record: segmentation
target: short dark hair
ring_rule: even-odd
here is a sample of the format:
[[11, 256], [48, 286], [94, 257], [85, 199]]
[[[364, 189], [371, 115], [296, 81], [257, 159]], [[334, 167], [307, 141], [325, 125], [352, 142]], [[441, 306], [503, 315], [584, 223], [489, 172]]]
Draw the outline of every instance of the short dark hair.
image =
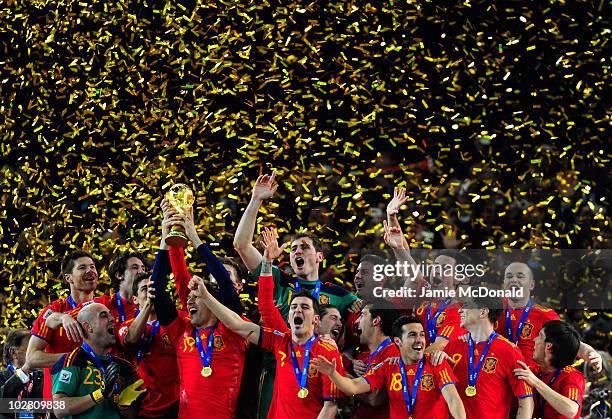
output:
[[488, 310], [488, 318], [491, 323], [495, 324], [503, 312], [503, 304], [501, 299], [497, 297], [483, 296], [470, 298], [470, 300], [478, 309], [487, 308]]
[[382, 320], [380, 326], [382, 333], [386, 336], [391, 336], [393, 333], [393, 325], [395, 321], [400, 315], [399, 311], [388, 304], [386, 304], [382, 301], [377, 301], [373, 302], [368, 302], [366, 306], [368, 309], [371, 316], [372, 320], [378, 317]]
[[128, 259], [133, 257], [137, 258], [148, 268], [146, 259], [142, 253], [136, 252], [125, 252], [118, 255], [110, 264], [108, 272], [111, 280], [111, 284], [113, 288], [117, 288], [120, 281], [118, 281], [116, 277], [117, 273], [123, 274], [127, 268]]
[[291, 241], [292, 242], [301, 238], [308, 238], [312, 241], [314, 249], [318, 252], [323, 252], [323, 247], [319, 238], [316, 234], [312, 233], [299, 233], [292, 236]]
[[91, 254], [87, 252], [80, 250], [76, 250], [78, 251], [73, 251], [67, 254], [63, 259], [61, 263], [61, 270], [62, 274], [70, 274], [73, 268], [76, 260], [82, 257], [88, 257], [92, 259], [95, 264], [95, 260]]
[[552, 358], [551, 362], [554, 368], [562, 368], [572, 364], [578, 353], [580, 346], [580, 334], [569, 324], [559, 320], [553, 320], [544, 324], [543, 328], [545, 336], [545, 342], [552, 343]]
[[226, 264], [231, 266], [235, 269], [239, 279], [242, 279], [243, 275], [243, 272], [238, 262], [234, 259], [230, 257], [220, 257], [219, 260], [220, 260], [222, 264]]
[[374, 265], [384, 265], [388, 263], [387, 259], [378, 255], [371, 253], [367, 253], [362, 256], [359, 262], [360, 263], [366, 262], [370, 263]]
[[11, 350], [17, 350], [21, 345], [25, 337], [30, 335], [29, 331], [25, 329], [13, 329], [8, 332], [5, 344], [3, 350], [3, 358], [6, 365], [10, 365], [12, 361], [12, 357]]
[[417, 323], [422, 325], [422, 323], [417, 317], [413, 316], [407, 316], [405, 315], [398, 318], [393, 322], [392, 327], [392, 337], [402, 339], [403, 331], [403, 326], [407, 324]]
[[472, 263], [472, 259], [464, 252], [459, 250], [449, 249], [444, 249], [437, 252], [436, 257], [441, 256], [446, 256], [455, 259], [456, 263], [466, 265]]
[[320, 313], [320, 306], [318, 300], [312, 296], [310, 292], [307, 290], [301, 290], [301, 291], [293, 295], [289, 303], [290, 304], [292, 303], [295, 298], [301, 297], [305, 297], [311, 300], [313, 304], [313, 309], [316, 315]]
[[133, 296], [137, 296], [140, 282], [151, 277], [151, 273], [149, 272], [142, 272], [140, 273], [135, 276], [132, 286], [132, 294]]
[[328, 312], [332, 309], [336, 309], [342, 316], [342, 314], [338, 308], [330, 304], [321, 304], [319, 307], [319, 312], [320, 318], [323, 318], [326, 314], [327, 316]]

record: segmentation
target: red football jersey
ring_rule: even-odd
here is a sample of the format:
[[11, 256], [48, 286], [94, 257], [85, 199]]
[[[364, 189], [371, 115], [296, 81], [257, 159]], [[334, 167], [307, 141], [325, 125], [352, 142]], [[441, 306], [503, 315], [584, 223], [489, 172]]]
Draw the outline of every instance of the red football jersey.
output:
[[[385, 419], [389, 418], [389, 404], [385, 403], [377, 406], [372, 406], [362, 401], [359, 401], [359, 405], [353, 414], [356, 419]], [[373, 368], [387, 359], [391, 357], [399, 357], [400, 353], [395, 344], [393, 343], [387, 346], [377, 354], [370, 360], [370, 351], [365, 351], [360, 353], [357, 358], [367, 364], [370, 361], [366, 374]]]
[[[202, 365], [198, 350], [195, 342], [194, 329], [188, 318], [179, 315], [166, 329], [168, 336], [176, 351], [180, 382], [179, 405], [179, 418], [191, 418], [195, 412], [206, 412], [207, 416], [217, 418], [233, 418], [240, 387], [244, 366], [247, 341], [233, 332], [220, 322], [214, 331], [214, 338], [212, 358], [210, 367], [213, 371], [211, 376], [205, 377], [201, 376]], [[200, 329], [200, 337], [206, 351], [206, 343], [212, 328]]]
[[[436, 329], [437, 331], [436, 338], [441, 337], [450, 341], [462, 335], [467, 334], [467, 330], [460, 327], [460, 316], [458, 312], [462, 305], [458, 303], [451, 303], [440, 313], [436, 320]], [[429, 337], [427, 321], [427, 308], [430, 301], [424, 301], [415, 311], [416, 317], [420, 320], [425, 332], [426, 342], [426, 347], [431, 344]], [[435, 300], [431, 302], [430, 315], [432, 319], [443, 302], [442, 300]]]
[[[301, 390], [293, 368], [290, 346], [291, 335], [277, 330], [266, 328], [261, 328], [260, 337], [260, 346], [273, 353], [276, 359], [276, 373], [272, 403], [267, 418], [300, 419], [317, 418], [325, 401], [336, 401], [343, 395], [331, 381], [328, 376], [319, 372], [312, 363], [309, 365], [307, 383], [308, 395], [304, 398], [299, 398], [297, 393]], [[329, 360], [336, 359], [338, 371], [344, 376], [340, 353], [335, 347], [318, 339], [312, 344], [310, 358], [311, 360], [321, 355]], [[304, 345], [293, 344], [300, 371], [303, 365]]]
[[[514, 369], [520, 367], [516, 360], [525, 360], [518, 347], [503, 337], [498, 334], [492, 341], [476, 382], [477, 395], [469, 398], [464, 392], [468, 384], [468, 343], [457, 339], [453, 341], [445, 348], [445, 352], [451, 356], [455, 363], [453, 370], [457, 379], [457, 388], [461, 396], [468, 418], [507, 419], [513, 402], [516, 398], [533, 397], [532, 388], [513, 374]], [[486, 340], [475, 344], [474, 362], [477, 363], [481, 352], [487, 342]]]
[[120, 298], [124, 312], [125, 320], [122, 321], [116, 298], [116, 294], [108, 295], [106, 294], [101, 296], [94, 298], [94, 302], [100, 303], [105, 305], [109, 310], [114, 319], [115, 327], [115, 334], [118, 338], [118, 331], [120, 328], [121, 324], [125, 321], [135, 318], [138, 309], [138, 305], [121, 297]]
[[[180, 383], [175, 350], [165, 327], [161, 326], [148, 347], [141, 361], [137, 363], [136, 354], [137, 347], [127, 352], [134, 355], [129, 359], [137, 368], [138, 377], [144, 380], [144, 385], [147, 389], [146, 395], [140, 406], [139, 416], [152, 417], [161, 416], [169, 407], [178, 401]], [[134, 319], [130, 319], [122, 324], [119, 330], [119, 336], [122, 346], [126, 347], [125, 340], [128, 330]], [[144, 334], [148, 340], [153, 328], [152, 324], [147, 323]]]
[[[59, 298], [51, 303], [40, 312], [31, 329], [31, 334], [40, 338], [47, 342], [45, 350], [48, 353], [68, 353], [80, 346], [81, 342], [73, 342], [67, 336], [62, 326], [55, 330], [48, 328], [46, 324], [46, 318], [54, 312], [70, 314], [75, 320], [81, 307], [80, 305], [75, 308], [71, 308], [66, 298]], [[44, 374], [43, 397], [50, 399], [52, 398], [52, 387], [51, 368], [44, 368]]]
[[[563, 396], [569, 398], [578, 404], [578, 412], [574, 419], [579, 419], [585, 390], [585, 379], [583, 374], [575, 368], [571, 366], [566, 366], [561, 372], [551, 387], [555, 391]], [[567, 418], [560, 414], [544, 400], [542, 396], [536, 392], [535, 399], [536, 407], [534, 411], [534, 417], [542, 417], [548, 419], [562, 419]], [[549, 384], [554, 374], [554, 370], [552, 373], [542, 374], [541, 379], [544, 383]]]
[[[386, 389], [389, 397], [389, 418], [394, 419], [425, 418], [445, 419], [449, 417], [449, 410], [441, 391], [447, 384], [456, 384], [456, 379], [448, 363], [444, 361], [439, 366], [433, 367], [430, 362], [430, 355], [426, 354], [424, 366], [413, 412], [410, 416], [403, 394], [403, 383], [399, 363], [393, 364], [386, 362], [378, 364], [368, 371], [364, 378], [370, 385], [371, 392], [378, 389]], [[412, 387], [418, 367], [418, 363], [405, 365], [408, 390], [408, 394], [411, 395]]]
[[[522, 353], [528, 366], [532, 369], [539, 368], [533, 359], [533, 355], [535, 347], [535, 339], [540, 332], [544, 324], [552, 320], [559, 320], [559, 317], [554, 310], [544, 307], [538, 304], [534, 304], [526, 320], [520, 335], [517, 345]], [[507, 306], [507, 300], [504, 300], [504, 311], [496, 323], [495, 330], [500, 334], [514, 343], [512, 337], [508, 336], [506, 324], [505, 309]], [[524, 310], [524, 308], [510, 309], [512, 332], [515, 337], [516, 335], [519, 321]]]

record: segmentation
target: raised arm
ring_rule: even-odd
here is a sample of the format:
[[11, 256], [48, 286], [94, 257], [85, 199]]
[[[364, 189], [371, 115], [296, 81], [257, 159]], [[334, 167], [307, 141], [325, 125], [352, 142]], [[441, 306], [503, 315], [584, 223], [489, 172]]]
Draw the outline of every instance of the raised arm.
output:
[[330, 380], [343, 392], [348, 395], [354, 395], [370, 392], [370, 384], [364, 379], [360, 377], [353, 379], [341, 375], [336, 368], [336, 362], [335, 358], [330, 361], [323, 356], [319, 356], [313, 360], [313, 364], [318, 371], [329, 376]]
[[239, 314], [242, 314], [244, 310], [237, 292], [234, 287], [229, 273], [223, 264], [212, 252], [208, 246], [201, 241], [196, 230], [192, 208], [183, 217], [184, 221], [182, 225], [184, 228], [187, 236], [197, 250], [199, 256], [206, 264], [209, 271], [215, 279], [219, 288], [219, 301], [224, 305]]
[[123, 338], [122, 343], [127, 347], [133, 347], [139, 343], [141, 336], [145, 330], [147, 321], [153, 307], [153, 300], [152, 295], [148, 292], [148, 297], [143, 307], [139, 307], [139, 313], [133, 321], [129, 324], [127, 332]]
[[[191, 277], [184, 256], [184, 252], [183, 248], [169, 247], [169, 257], [176, 288], [179, 299], [184, 309], [186, 306], [189, 290], [188, 289], [188, 284]], [[164, 221], [179, 214], [165, 197], [162, 201], [161, 205]], [[166, 226], [162, 225], [162, 239], [165, 243], [165, 238], [169, 231], [170, 226]]]
[[598, 373], [602, 371], [603, 363], [601, 355], [592, 347], [584, 342], [580, 342], [580, 346], [578, 354], [578, 357], [591, 364], [591, 368]]
[[288, 245], [284, 244], [279, 248], [276, 236], [276, 229], [265, 228], [262, 232], [262, 244], [265, 250], [258, 285], [258, 306], [263, 324], [266, 327], [278, 330], [284, 332], [289, 332], [289, 328], [274, 303], [273, 295], [274, 291], [273, 268], [272, 263], [275, 258], [279, 257], [282, 252]]
[[246, 321], [239, 315], [222, 304], [209, 293], [202, 279], [197, 276], [193, 276], [190, 282], [190, 288], [195, 291], [196, 298], [201, 297], [207, 306], [218, 320], [235, 333], [246, 339], [251, 343], [258, 344], [260, 336], [261, 328], [256, 324]]
[[178, 215], [173, 215], [168, 218], [166, 215], [162, 221], [162, 236], [160, 242], [160, 246], [155, 261], [151, 278], [152, 284], [149, 291], [152, 293], [153, 301], [153, 305], [160, 324], [164, 326], [168, 325], [179, 316], [175, 306], [166, 289], [167, 285], [167, 279], [170, 269], [170, 265], [168, 247], [165, 242], [165, 238], [173, 224], [179, 224], [182, 220]]
[[168, 250], [159, 248], [153, 269], [152, 280], [153, 303], [158, 320], [162, 326], [167, 326], [178, 317], [178, 313], [174, 303], [167, 292], [167, 277], [169, 269], [169, 261]]
[[258, 267], [262, 260], [262, 256], [259, 252], [253, 245], [253, 238], [255, 230], [258, 211], [263, 201], [273, 196], [278, 186], [274, 184], [276, 174], [273, 171], [272, 175], [263, 175], [258, 177], [254, 186], [251, 199], [238, 225], [234, 238], [234, 247], [240, 256], [249, 271], [253, 271]]

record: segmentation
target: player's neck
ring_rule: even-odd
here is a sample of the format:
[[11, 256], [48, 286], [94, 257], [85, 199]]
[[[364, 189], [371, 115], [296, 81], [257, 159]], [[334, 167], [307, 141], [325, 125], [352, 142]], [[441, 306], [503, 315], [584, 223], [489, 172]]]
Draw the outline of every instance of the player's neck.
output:
[[555, 371], [557, 369], [548, 362], [546, 362], [542, 365], [540, 365], [542, 372], [543, 373], [548, 374], [546, 373], [551, 373]]
[[148, 321], [151, 322], [153, 322], [157, 320], [156, 312], [152, 309], [148, 317]]
[[121, 283], [119, 291], [120, 297], [126, 300], [127, 300], [128, 304], [132, 304], [132, 293]]
[[106, 347], [95, 342], [90, 340], [86, 340], [87, 343], [91, 348], [96, 355], [101, 356], [105, 356], [108, 351], [108, 347]]
[[419, 356], [415, 357], [412, 357], [407, 354], [402, 353], [401, 356], [402, 360], [405, 365], [412, 365], [417, 363], [420, 361], [420, 357]]
[[368, 343], [368, 348], [371, 355], [379, 346], [384, 340], [388, 338], [388, 337], [383, 334], [378, 330], [376, 330], [375, 334], [372, 338]]
[[467, 329], [470, 333], [474, 342], [476, 343], [488, 340], [491, 334], [494, 330], [493, 325], [488, 321], [484, 320], [474, 325], [468, 326]]
[[294, 333], [292, 333], [292, 339], [296, 344], [301, 345], [305, 344], [312, 337], [315, 331], [311, 331], [299, 336]]
[[513, 309], [521, 308], [526, 307], [530, 299], [530, 295], [528, 295], [520, 299], [516, 300], [510, 299], [508, 299], [508, 305]]
[[198, 325], [196, 326], [202, 329], [213, 326], [214, 325], [217, 323], [217, 319], [215, 317], [211, 316], [209, 318], [205, 319]]
[[298, 276], [298, 278], [304, 281], [315, 282], [319, 280], [318, 269], [314, 270], [308, 274], [303, 276]]
[[89, 293], [82, 290], [79, 290], [75, 288], [75, 287], [71, 285], [71, 294], [75, 302], [78, 304], [90, 301], [93, 299], [93, 291], [89, 292]]

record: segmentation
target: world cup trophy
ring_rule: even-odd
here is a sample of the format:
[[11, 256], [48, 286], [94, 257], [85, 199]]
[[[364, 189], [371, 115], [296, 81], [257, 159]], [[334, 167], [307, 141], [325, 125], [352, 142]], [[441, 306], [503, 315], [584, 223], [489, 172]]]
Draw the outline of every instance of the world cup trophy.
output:
[[[184, 215], [192, 206], [194, 202], [194, 195], [191, 189], [187, 185], [178, 183], [172, 186], [166, 194], [166, 198], [168, 201], [179, 214]], [[173, 225], [165, 240], [166, 244], [173, 247], [185, 247], [189, 242], [182, 226]]]

